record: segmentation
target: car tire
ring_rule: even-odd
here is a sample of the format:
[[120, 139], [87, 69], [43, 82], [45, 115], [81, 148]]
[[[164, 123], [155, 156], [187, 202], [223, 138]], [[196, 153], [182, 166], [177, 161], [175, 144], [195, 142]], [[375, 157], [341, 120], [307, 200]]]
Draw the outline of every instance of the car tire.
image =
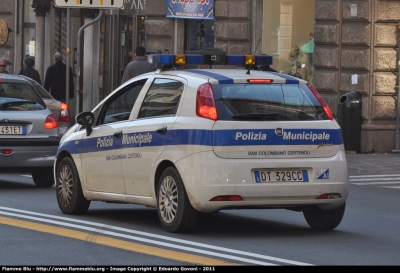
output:
[[62, 160], [57, 169], [56, 178], [56, 189], [57, 201], [60, 209], [63, 213], [68, 214], [77, 215], [86, 213], [90, 205], [90, 201], [84, 197], [80, 181], [75, 165], [73, 161], [70, 157], [67, 157]]
[[315, 230], [331, 230], [336, 228], [340, 223], [343, 217], [345, 209], [345, 203], [343, 205], [337, 208], [330, 210], [326, 210], [322, 209], [317, 206], [307, 207], [303, 212], [305, 219], [310, 227]]
[[189, 200], [182, 180], [176, 168], [172, 167], [167, 167], [161, 175], [157, 188], [157, 207], [158, 215], [161, 225], [167, 232], [178, 233], [188, 232], [194, 228], [199, 213], [193, 208]]
[[32, 173], [32, 178], [36, 186], [41, 187], [52, 187], [54, 184], [54, 179], [53, 168], [40, 168], [38, 169], [32, 170], [31, 175]]

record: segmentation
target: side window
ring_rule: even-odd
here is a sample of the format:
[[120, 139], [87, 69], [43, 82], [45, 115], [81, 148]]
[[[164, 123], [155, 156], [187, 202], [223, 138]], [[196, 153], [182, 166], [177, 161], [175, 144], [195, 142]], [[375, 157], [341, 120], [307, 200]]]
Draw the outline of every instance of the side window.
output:
[[122, 90], [112, 97], [106, 102], [102, 108], [97, 124], [98, 125], [121, 121], [128, 120], [132, 109], [140, 92], [145, 84], [146, 80], [141, 81], [133, 83]]
[[175, 115], [177, 110], [184, 86], [182, 82], [176, 80], [168, 79], [155, 79], [150, 88], [144, 100], [139, 112], [138, 118], [143, 118], [161, 116], [171, 115]]

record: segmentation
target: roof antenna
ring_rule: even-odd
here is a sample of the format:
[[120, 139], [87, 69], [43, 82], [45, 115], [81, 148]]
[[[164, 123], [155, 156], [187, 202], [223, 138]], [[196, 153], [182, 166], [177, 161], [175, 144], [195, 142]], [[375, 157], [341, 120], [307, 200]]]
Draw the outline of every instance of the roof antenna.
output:
[[[261, 39], [260, 37], [257, 44], [257, 45], [255, 49], [255, 50], [254, 57], [256, 52]], [[246, 74], [250, 74], [250, 69], [251, 71], [252, 64], [250, 64], [248, 71], [247, 70]]]

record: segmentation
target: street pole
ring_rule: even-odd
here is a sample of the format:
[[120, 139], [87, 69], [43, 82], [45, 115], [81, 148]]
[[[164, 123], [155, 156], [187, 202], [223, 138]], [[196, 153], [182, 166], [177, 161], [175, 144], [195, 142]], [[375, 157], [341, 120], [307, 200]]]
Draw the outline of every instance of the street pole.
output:
[[77, 68], [76, 93], [77, 98], [76, 103], [76, 115], [80, 113], [82, 110], [80, 106], [80, 94], [83, 90], [80, 90], [80, 41], [81, 35], [84, 29], [100, 20], [103, 14], [103, 9], [100, 9], [99, 15], [93, 20], [85, 24], [79, 29], [77, 37], [77, 61], [76, 59], [77, 64]]
[[395, 150], [392, 150], [392, 152], [396, 153], [400, 152], [399, 147], [399, 127], [400, 107], [400, 21], [398, 24], [398, 76], [397, 74], [398, 81], [397, 86], [398, 90], [397, 97], [397, 109], [396, 124], [395, 143]]
[[66, 51], [66, 104], [70, 107], [69, 90], [70, 86], [69, 85], [70, 69], [69, 71], [70, 63], [70, 8], [67, 8], [67, 24]]

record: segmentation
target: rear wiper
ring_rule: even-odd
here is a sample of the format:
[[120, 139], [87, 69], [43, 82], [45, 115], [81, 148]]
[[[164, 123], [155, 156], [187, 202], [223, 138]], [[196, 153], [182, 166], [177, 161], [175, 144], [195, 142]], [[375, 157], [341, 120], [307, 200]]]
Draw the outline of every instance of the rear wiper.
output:
[[38, 102], [27, 100], [20, 100], [18, 101], [13, 101], [5, 102], [0, 104], [0, 107], [3, 108], [13, 105], [24, 104], [28, 103], [31, 104], [37, 104]]
[[232, 117], [233, 119], [242, 120], [261, 120], [259, 121], [266, 120], [276, 120], [276, 118], [280, 115], [277, 113], [271, 112], [269, 113], [252, 113], [233, 115]]

